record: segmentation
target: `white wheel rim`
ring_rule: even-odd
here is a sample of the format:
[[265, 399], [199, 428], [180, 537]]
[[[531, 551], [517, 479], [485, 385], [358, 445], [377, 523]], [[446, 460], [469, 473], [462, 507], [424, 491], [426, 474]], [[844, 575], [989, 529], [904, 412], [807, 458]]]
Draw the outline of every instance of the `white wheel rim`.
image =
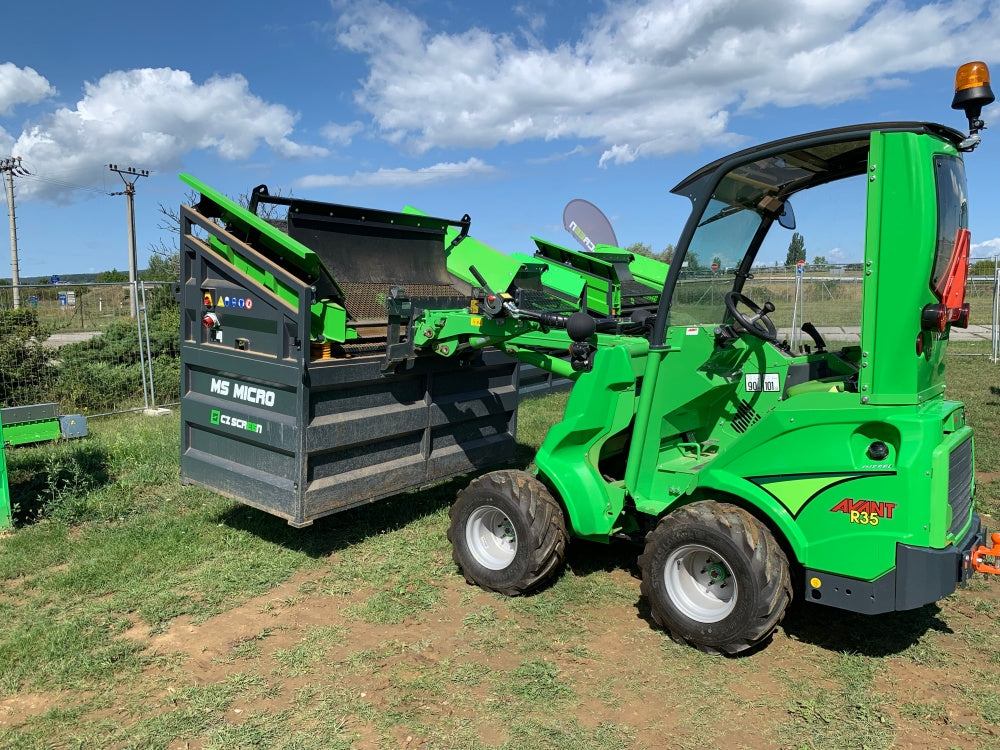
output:
[[517, 540], [514, 526], [504, 512], [492, 506], [481, 506], [472, 512], [466, 524], [466, 540], [468, 548], [477, 562], [484, 567], [491, 570], [502, 570], [512, 563], [517, 551]]
[[721, 555], [706, 547], [699, 545], [685, 545], [671, 553], [664, 566], [664, 581], [667, 595], [682, 614], [696, 621], [708, 623], [717, 622], [728, 616], [735, 608], [738, 596], [738, 587], [730, 565]]

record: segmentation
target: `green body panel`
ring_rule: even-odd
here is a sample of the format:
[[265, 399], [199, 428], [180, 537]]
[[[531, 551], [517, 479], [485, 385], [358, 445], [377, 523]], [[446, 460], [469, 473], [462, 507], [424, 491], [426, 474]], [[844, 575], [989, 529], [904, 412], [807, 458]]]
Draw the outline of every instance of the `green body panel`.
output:
[[480, 285], [469, 269], [474, 266], [485, 280], [493, 292], [501, 294], [508, 290], [524, 266], [524, 260], [505, 255], [475, 238], [468, 236], [456, 244], [452, 244], [458, 235], [458, 229], [450, 228], [446, 235], [446, 261], [448, 272], [472, 286]]
[[647, 286], [659, 293], [664, 284], [669, 267], [667, 263], [643, 256], [629, 253], [623, 250], [604, 245], [597, 245], [597, 251], [604, 253], [616, 252], [629, 256], [629, 267], [634, 279]]
[[[861, 340], [863, 358], [860, 385], [872, 404], [906, 404], [919, 403], [943, 394], [947, 333], [921, 333], [919, 311], [927, 304], [938, 302], [930, 287], [937, 232], [935, 181], [933, 158], [935, 154], [954, 156], [958, 153], [952, 145], [942, 140], [912, 133], [873, 133], [869, 163], [863, 317]], [[916, 355], [917, 335], [923, 335], [926, 344], [924, 356]], [[913, 283], [920, 278], [926, 283]]]
[[628, 308], [654, 305], [662, 289], [668, 268], [667, 264], [606, 245], [598, 245], [593, 253], [583, 252], [567, 248], [533, 237], [538, 249], [536, 258], [546, 262], [548, 269], [542, 280], [546, 288], [565, 294], [571, 289], [576, 293], [569, 295], [578, 300], [583, 292], [579, 285], [562, 281], [556, 272], [560, 269], [569, 269], [571, 278], [576, 277], [585, 283], [587, 310], [600, 315], [620, 315]]
[[613, 342], [595, 352], [593, 369], [579, 376], [570, 395], [562, 421], [552, 427], [535, 457], [536, 470], [553, 485], [564, 500], [570, 526], [577, 536], [606, 541], [611, 532], [621, 526], [625, 495], [624, 482], [604, 480], [602, 458], [620, 453], [635, 413], [637, 385], [648, 348], [644, 340], [635, 339]]
[[617, 314], [621, 308], [621, 294], [617, 276], [611, 264], [590, 254], [576, 251], [532, 237], [539, 249], [539, 253], [549, 260], [552, 268], [570, 268], [577, 272], [578, 277], [584, 280], [586, 294], [585, 303], [588, 310], [600, 315]]
[[[566, 300], [574, 309], [578, 308], [578, 303], [586, 289], [589, 293], [587, 281], [580, 273], [557, 264], [545, 263], [545, 269], [540, 278], [542, 284], [545, 289]], [[521, 253], [515, 252], [510, 257], [525, 263], [537, 262], [538, 258]]]
[[0, 529], [12, 528], [12, 510], [9, 489], [8, 478], [4, 447], [6, 445], [4, 432], [2, 424], [0, 424]]
[[45, 419], [29, 422], [8, 424], [4, 429], [4, 440], [6, 445], [21, 445], [59, 439], [61, 435], [61, 429], [58, 419]]

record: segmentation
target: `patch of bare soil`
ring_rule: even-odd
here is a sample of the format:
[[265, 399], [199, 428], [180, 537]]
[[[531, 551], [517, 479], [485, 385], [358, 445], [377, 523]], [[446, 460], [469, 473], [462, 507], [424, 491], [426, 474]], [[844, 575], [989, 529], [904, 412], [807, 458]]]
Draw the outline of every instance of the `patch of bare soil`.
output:
[[[463, 618], [488, 606], [498, 610], [498, 630], [509, 635], [529, 626], [490, 595], [465, 585], [458, 576], [443, 585], [444, 602], [431, 612], [396, 625], [373, 625], [344, 617], [343, 609], [366, 598], [371, 591], [349, 596], [299, 595], [305, 576], [299, 576], [274, 590], [199, 625], [179, 619], [165, 632], [147, 637], [149, 654], [165, 656], [184, 654], [184, 664], [164, 692], [171, 692], [185, 685], [218, 683], [251, 670], [266, 677], [274, 689], [265, 697], [236, 699], [225, 719], [236, 724], [250, 712], [275, 713], [294, 708], [300, 690], [332, 683], [379, 714], [400, 708], [401, 693], [409, 692], [424, 725], [456, 720], [475, 726], [481, 743], [496, 747], [510, 740], [502, 724], [478, 721], [477, 707], [492, 700], [488, 682], [462, 687], [460, 696], [443, 698], [404, 686], [433, 665], [474, 663], [493, 675], [512, 670], [527, 659], [540, 658], [557, 665], [561, 679], [573, 685], [578, 701], [572, 712], [581, 726], [590, 729], [609, 724], [634, 728], [637, 748], [674, 748], [686, 738], [713, 737], [721, 746], [758, 749], [775, 747], [769, 723], [753, 720], [761, 710], [777, 709], [788, 697], [778, 675], [800, 671], [810, 658], [810, 648], [780, 632], [766, 651], [751, 657], [761, 664], [750, 668], [750, 680], [737, 669], [717, 696], [705, 695], [697, 713], [690, 708], [692, 695], [675, 687], [687, 681], [692, 692], [704, 689], [697, 665], [705, 660], [691, 652], [690, 676], [662, 674], [662, 649], [680, 649], [639, 615], [638, 609], [626, 605], [594, 609], [582, 623], [579, 640], [587, 646], [582, 653], [557, 642], [534, 658], [508, 642], [491, 649], [488, 636], [480, 640], [463, 625]], [[344, 626], [347, 635], [328, 655], [329, 663], [288, 675], [274, 656], [300, 645], [314, 627]], [[421, 747], [425, 739], [404, 729], [394, 731], [398, 747]], [[369, 727], [351, 726], [361, 737], [358, 747], [378, 747], [378, 738]], [[233, 658], [234, 651], [251, 640], [261, 647], [258, 659]], [[353, 654], [366, 653], [366, 668], [355, 671], [348, 666]], [[712, 703], [725, 704], [727, 720], [719, 725]], [[709, 661], [714, 669], [728, 670], [733, 662], [720, 657]], [[610, 573], [630, 580], [625, 570]], [[141, 629], [134, 629], [130, 636], [142, 638]]]
[[52, 708], [59, 706], [66, 697], [56, 691], [46, 693], [24, 693], [0, 700], [0, 727], [24, 724], [32, 718], [40, 715]]
[[[572, 700], [566, 705], [579, 725], [592, 733], [607, 725], [626, 729], [629, 747], [645, 749], [712, 746], [758, 750], [782, 747], [777, 730], [795, 720], [788, 709], [796, 700], [791, 684], [805, 682], [820, 690], [844, 642], [820, 643], [813, 635], [822, 628], [831, 610], [809, 606], [787, 630], [782, 626], [766, 649], [741, 659], [707, 658], [672, 642], [644, 618], [636, 580], [621, 570], [608, 573], [619, 586], [635, 590], [635, 605], [598, 606], [572, 620], [577, 632], [572, 643], [546, 641], [544, 625], [506, 601], [465, 585], [458, 574], [438, 583], [443, 601], [398, 624], [371, 624], [347, 615], [346, 609], [369, 599], [372, 590], [333, 595], [314, 593], [316, 572], [301, 574], [263, 595], [201, 623], [179, 618], [160, 634], [138, 623], [125, 636], [144, 645], [153, 662], [139, 681], [145, 691], [141, 701], [150, 713], [175, 711], [174, 697], [186, 689], [252, 678], [260, 688], [237, 691], [222, 720], [236, 726], [252, 715], [302, 714], [303, 695], [326, 694], [331, 710], [343, 712], [356, 747], [374, 749], [386, 746], [385, 730], [362, 718], [361, 706], [369, 716], [413, 715], [413, 722], [398, 721], [388, 729], [393, 747], [410, 748], [437, 746], [419, 727], [470, 727], [483, 746], [499, 746], [511, 740], [508, 725], [495, 719], [507, 710], [495, 676], [509, 674], [529, 660], [555, 665], [560, 683], [573, 686]], [[1000, 746], [996, 727], [987, 727], [967, 697], [970, 670], [984, 658], [961, 634], [968, 628], [993, 626], [985, 604], [1000, 599], [1000, 587], [992, 584], [984, 590], [968, 591], [942, 604], [954, 629], [931, 634], [941, 661], [923, 665], [904, 655], [885, 654], [872, 694], [891, 703], [897, 748]], [[0, 725], [17, 726], [70, 698], [79, 704], [81, 695], [26, 694], [0, 702]], [[100, 712], [102, 718], [126, 726], [137, 721], [134, 696], [130, 705]], [[298, 663], [288, 656], [316, 639], [318, 632], [335, 633]], [[478, 679], [448, 681], [462, 668], [474, 669]], [[494, 616], [481, 626], [473, 618], [486, 610]]]

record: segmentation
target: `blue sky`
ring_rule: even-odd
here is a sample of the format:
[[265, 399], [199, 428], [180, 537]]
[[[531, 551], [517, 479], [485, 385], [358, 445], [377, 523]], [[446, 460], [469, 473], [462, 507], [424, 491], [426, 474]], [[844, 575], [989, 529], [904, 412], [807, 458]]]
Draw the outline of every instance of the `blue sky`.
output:
[[[431, 0], [150, 3], [96, 0], [86, 4], [8, 3], [0, 61], [0, 157], [20, 156], [32, 176], [15, 178], [21, 278], [127, 268], [125, 205], [121, 179], [105, 167], [109, 162], [152, 171], [136, 185], [136, 233], [141, 267], [161, 239], [159, 205], [177, 206], [186, 194], [177, 172], [188, 172], [233, 197], [259, 184], [304, 198], [394, 209], [410, 204], [451, 219], [470, 213], [474, 236], [504, 251], [531, 251], [531, 234], [576, 246], [562, 227], [562, 208], [573, 198], [586, 198], [610, 216], [621, 245], [641, 240], [658, 250], [675, 241], [690, 206], [668, 189], [701, 165], [738, 148], [800, 132], [853, 123], [898, 119], [935, 121], [964, 129], [964, 117], [950, 108], [956, 66], [980, 58], [1000, 72], [1000, 9], [997, 2], [942, 0], [936, 4], [855, 0], [778, 0], [755, 4], [738, 0], [469, 2]], [[992, 105], [983, 116], [997, 128], [967, 160], [974, 256], [1000, 254], [1000, 107]], [[838, 213], [828, 209], [806, 235], [807, 254], [848, 261], [860, 256], [860, 238], [840, 235]], [[0, 241], [0, 277], [10, 275], [8, 243]]]

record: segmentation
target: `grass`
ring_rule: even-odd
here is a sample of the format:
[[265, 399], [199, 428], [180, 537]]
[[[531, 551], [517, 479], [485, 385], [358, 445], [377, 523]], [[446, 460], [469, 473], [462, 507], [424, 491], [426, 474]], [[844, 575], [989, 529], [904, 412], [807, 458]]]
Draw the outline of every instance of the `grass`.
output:
[[[990, 689], [1000, 652], [996, 582], [979, 580], [940, 603], [912, 612], [870, 618], [808, 606], [795, 606], [767, 649], [740, 659], [713, 658], [676, 644], [651, 625], [639, 594], [634, 549], [626, 544], [571, 544], [566, 572], [534, 596], [508, 599], [467, 586], [455, 570], [445, 535], [448, 505], [465, 479], [324, 519], [307, 529], [293, 530], [281, 520], [177, 481], [177, 415], [154, 420], [132, 415], [93, 421], [87, 440], [9, 451], [9, 467], [20, 527], [0, 539], [0, 747], [238, 748], [608, 748], [700, 747], [887, 748], [898, 745], [987, 746], [994, 741], [1000, 705]], [[990, 477], [1000, 458], [1000, 370], [983, 357], [950, 357], [949, 393], [964, 401], [976, 435], [981, 509], [1000, 517], [1000, 477]], [[566, 403], [564, 395], [525, 402], [518, 421], [525, 464]]]

